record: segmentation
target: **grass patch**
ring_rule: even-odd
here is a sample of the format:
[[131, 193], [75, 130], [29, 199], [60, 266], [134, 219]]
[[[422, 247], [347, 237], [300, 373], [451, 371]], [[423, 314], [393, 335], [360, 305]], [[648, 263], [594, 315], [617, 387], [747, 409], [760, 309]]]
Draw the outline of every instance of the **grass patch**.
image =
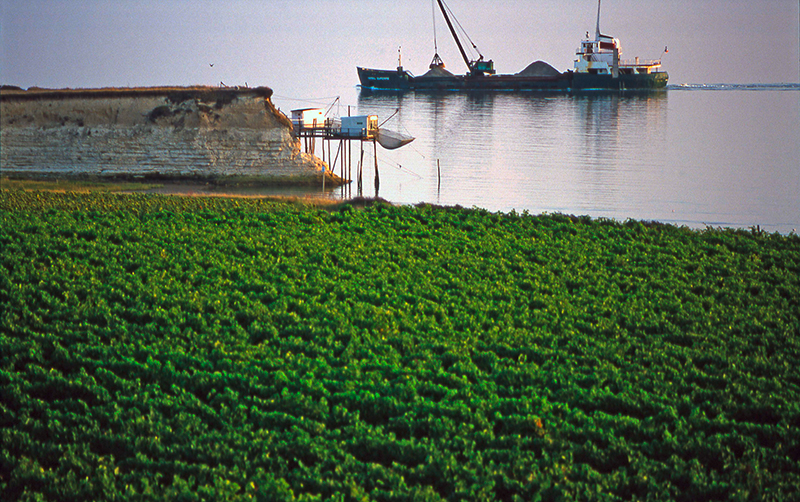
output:
[[0, 189], [7, 190], [24, 190], [28, 191], [35, 190], [57, 192], [75, 192], [79, 193], [102, 192], [143, 191], [164, 186], [160, 184], [128, 182], [106, 181], [68, 180], [40, 180], [20, 179], [4, 177], [0, 179]]

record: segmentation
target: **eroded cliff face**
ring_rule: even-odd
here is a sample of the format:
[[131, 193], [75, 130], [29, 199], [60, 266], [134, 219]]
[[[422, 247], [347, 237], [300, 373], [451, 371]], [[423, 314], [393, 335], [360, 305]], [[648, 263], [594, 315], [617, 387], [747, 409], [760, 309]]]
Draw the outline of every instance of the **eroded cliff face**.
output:
[[302, 182], [320, 178], [324, 165], [319, 158], [300, 152], [300, 142], [292, 136], [291, 122], [270, 102], [270, 88], [240, 89], [196, 87], [192, 88], [161, 88], [0, 91], [0, 169], [3, 175], [28, 175], [34, 177], [69, 177], [74, 176], [191, 178], [213, 180], [248, 180], [274, 182]]

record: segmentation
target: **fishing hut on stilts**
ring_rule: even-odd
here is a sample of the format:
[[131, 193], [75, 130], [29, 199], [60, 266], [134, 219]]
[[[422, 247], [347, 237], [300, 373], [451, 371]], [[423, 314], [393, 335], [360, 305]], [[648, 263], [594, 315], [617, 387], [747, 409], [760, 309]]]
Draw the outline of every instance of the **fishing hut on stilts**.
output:
[[[353, 182], [352, 163], [352, 142], [358, 141], [360, 145], [360, 154], [356, 171], [357, 193], [360, 197], [363, 192], [364, 166], [364, 144], [372, 144], [374, 164], [374, 176], [375, 196], [378, 196], [380, 181], [377, 152], [377, 143], [387, 149], [394, 149], [413, 141], [414, 137], [380, 128], [377, 115], [364, 115], [350, 116], [348, 106], [348, 116], [339, 118], [326, 118], [324, 110], [320, 108], [308, 108], [291, 111], [295, 135], [302, 141], [305, 153], [316, 155], [317, 139], [321, 139], [321, 158], [327, 165], [330, 173], [335, 175], [338, 166], [340, 178], [349, 184]], [[327, 173], [323, 173], [323, 190]]]

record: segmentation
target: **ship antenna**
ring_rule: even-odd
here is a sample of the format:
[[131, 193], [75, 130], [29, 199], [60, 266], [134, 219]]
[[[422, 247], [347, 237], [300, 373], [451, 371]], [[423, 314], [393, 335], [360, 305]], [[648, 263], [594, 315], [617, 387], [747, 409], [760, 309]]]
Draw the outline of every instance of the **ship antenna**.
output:
[[600, 8], [601, 0], [598, 0], [597, 23], [596, 21], [596, 39], [598, 39], [599, 40], [601, 35], [599, 26], [600, 20]]
[[431, 0], [432, 12], [433, 27], [434, 43], [435, 54], [439, 55], [438, 54], [438, 48], [436, 30], [436, 25], [435, 18], [436, 20], [435, 9], [434, 0]]

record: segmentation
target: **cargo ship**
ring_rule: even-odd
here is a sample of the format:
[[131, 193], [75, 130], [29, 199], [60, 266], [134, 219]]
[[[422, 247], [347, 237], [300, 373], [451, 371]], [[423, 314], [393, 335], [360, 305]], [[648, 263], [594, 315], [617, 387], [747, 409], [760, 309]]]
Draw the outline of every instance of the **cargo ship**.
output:
[[459, 91], [502, 90], [567, 92], [586, 91], [652, 90], [666, 88], [669, 73], [661, 70], [661, 59], [641, 60], [637, 57], [632, 60], [621, 60], [622, 51], [619, 39], [600, 33], [600, 0], [598, 0], [597, 21], [594, 38], [590, 37], [588, 31], [577, 50], [573, 69], [561, 72], [544, 61], [536, 61], [517, 74], [496, 74], [493, 60], [485, 60], [481, 53], [477, 59], [469, 59], [442, 0], [436, 0], [449, 29], [467, 66], [467, 73], [456, 75], [446, 69], [436, 50], [428, 71], [424, 75], [416, 76], [403, 68], [399, 55], [397, 70], [386, 70], [357, 67], [361, 88], [368, 89], [407, 91]]

